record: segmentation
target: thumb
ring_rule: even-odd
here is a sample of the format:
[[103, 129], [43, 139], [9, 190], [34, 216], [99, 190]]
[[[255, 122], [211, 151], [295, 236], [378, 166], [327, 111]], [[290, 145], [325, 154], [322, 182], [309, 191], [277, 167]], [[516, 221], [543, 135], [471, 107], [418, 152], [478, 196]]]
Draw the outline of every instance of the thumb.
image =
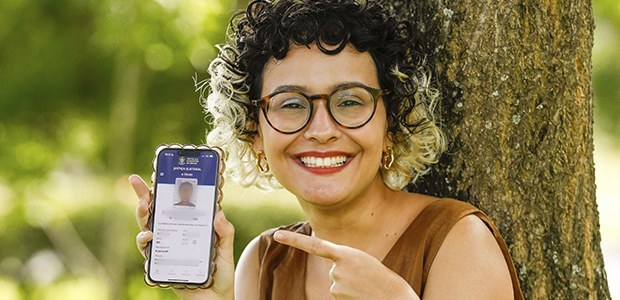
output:
[[223, 211], [219, 209], [216, 213], [214, 221], [214, 228], [219, 238], [218, 255], [222, 259], [232, 265], [234, 262], [234, 250], [233, 246], [234, 240], [234, 225], [227, 220]]

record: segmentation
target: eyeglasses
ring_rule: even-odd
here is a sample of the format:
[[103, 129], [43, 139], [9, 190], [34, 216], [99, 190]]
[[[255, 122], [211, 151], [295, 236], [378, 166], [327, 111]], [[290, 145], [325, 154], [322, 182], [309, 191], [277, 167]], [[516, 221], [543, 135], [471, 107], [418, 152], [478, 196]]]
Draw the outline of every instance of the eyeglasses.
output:
[[253, 100], [252, 103], [261, 109], [267, 121], [272, 128], [281, 133], [290, 134], [298, 132], [304, 128], [309, 122], [312, 116], [314, 109], [314, 100], [326, 100], [328, 111], [332, 119], [338, 124], [344, 127], [352, 129], [361, 127], [368, 123], [372, 118], [376, 110], [377, 102], [378, 98], [384, 94], [382, 90], [358, 84], [350, 84], [339, 87], [330, 94], [307, 95], [300, 91], [296, 90], [288, 90], [278, 91], [257, 100]]

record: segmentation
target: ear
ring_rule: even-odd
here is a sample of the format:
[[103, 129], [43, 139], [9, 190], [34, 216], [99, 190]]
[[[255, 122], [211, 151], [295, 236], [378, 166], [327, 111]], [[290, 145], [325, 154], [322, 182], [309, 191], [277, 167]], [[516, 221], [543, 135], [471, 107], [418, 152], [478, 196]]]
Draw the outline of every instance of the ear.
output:
[[383, 150], [386, 150], [388, 146], [389, 147], [393, 147], [395, 139], [395, 135], [390, 129], [390, 119], [387, 115], [387, 107], [385, 106], [385, 102], [382, 101], [386, 110], [386, 117], [384, 125], [384, 133], [383, 146]]
[[260, 125], [257, 125], [257, 133], [252, 137], [253, 143], [253, 149], [255, 153], [259, 151], [263, 151], [264, 153], [264, 145], [263, 138]]
[[388, 130], [387, 130], [385, 135], [384, 142], [384, 149], [388, 147], [393, 147], [394, 141], [394, 134]]

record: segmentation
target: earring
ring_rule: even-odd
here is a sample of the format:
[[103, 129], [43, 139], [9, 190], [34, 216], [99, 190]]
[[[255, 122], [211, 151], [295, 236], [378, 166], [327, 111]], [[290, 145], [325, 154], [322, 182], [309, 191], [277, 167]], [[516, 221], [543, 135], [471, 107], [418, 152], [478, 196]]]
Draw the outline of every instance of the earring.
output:
[[257, 161], [257, 166], [259, 170], [262, 174], [265, 174], [270, 171], [270, 167], [268, 163], [265, 155], [263, 151], [261, 150], [260, 150], [256, 153]]
[[386, 170], [390, 169], [394, 161], [394, 159], [393, 150], [391, 146], [388, 146], [386, 150], [386, 151], [383, 152], [382, 161], [382, 167]]

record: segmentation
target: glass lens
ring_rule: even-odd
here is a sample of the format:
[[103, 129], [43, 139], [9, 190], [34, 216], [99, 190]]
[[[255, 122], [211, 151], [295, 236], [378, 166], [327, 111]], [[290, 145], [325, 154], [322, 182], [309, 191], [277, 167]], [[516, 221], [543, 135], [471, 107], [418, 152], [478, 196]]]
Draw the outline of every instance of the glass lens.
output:
[[373, 113], [375, 100], [370, 92], [361, 87], [353, 87], [337, 91], [337, 92], [332, 95], [330, 102], [330, 109], [334, 118], [342, 125], [348, 127], [355, 127], [363, 124], [369, 120]]
[[270, 100], [267, 107], [267, 117], [272, 126], [281, 131], [288, 132], [296, 131], [305, 125], [310, 116], [311, 109], [309, 100], [302, 95], [294, 92], [285, 92], [274, 95]]

